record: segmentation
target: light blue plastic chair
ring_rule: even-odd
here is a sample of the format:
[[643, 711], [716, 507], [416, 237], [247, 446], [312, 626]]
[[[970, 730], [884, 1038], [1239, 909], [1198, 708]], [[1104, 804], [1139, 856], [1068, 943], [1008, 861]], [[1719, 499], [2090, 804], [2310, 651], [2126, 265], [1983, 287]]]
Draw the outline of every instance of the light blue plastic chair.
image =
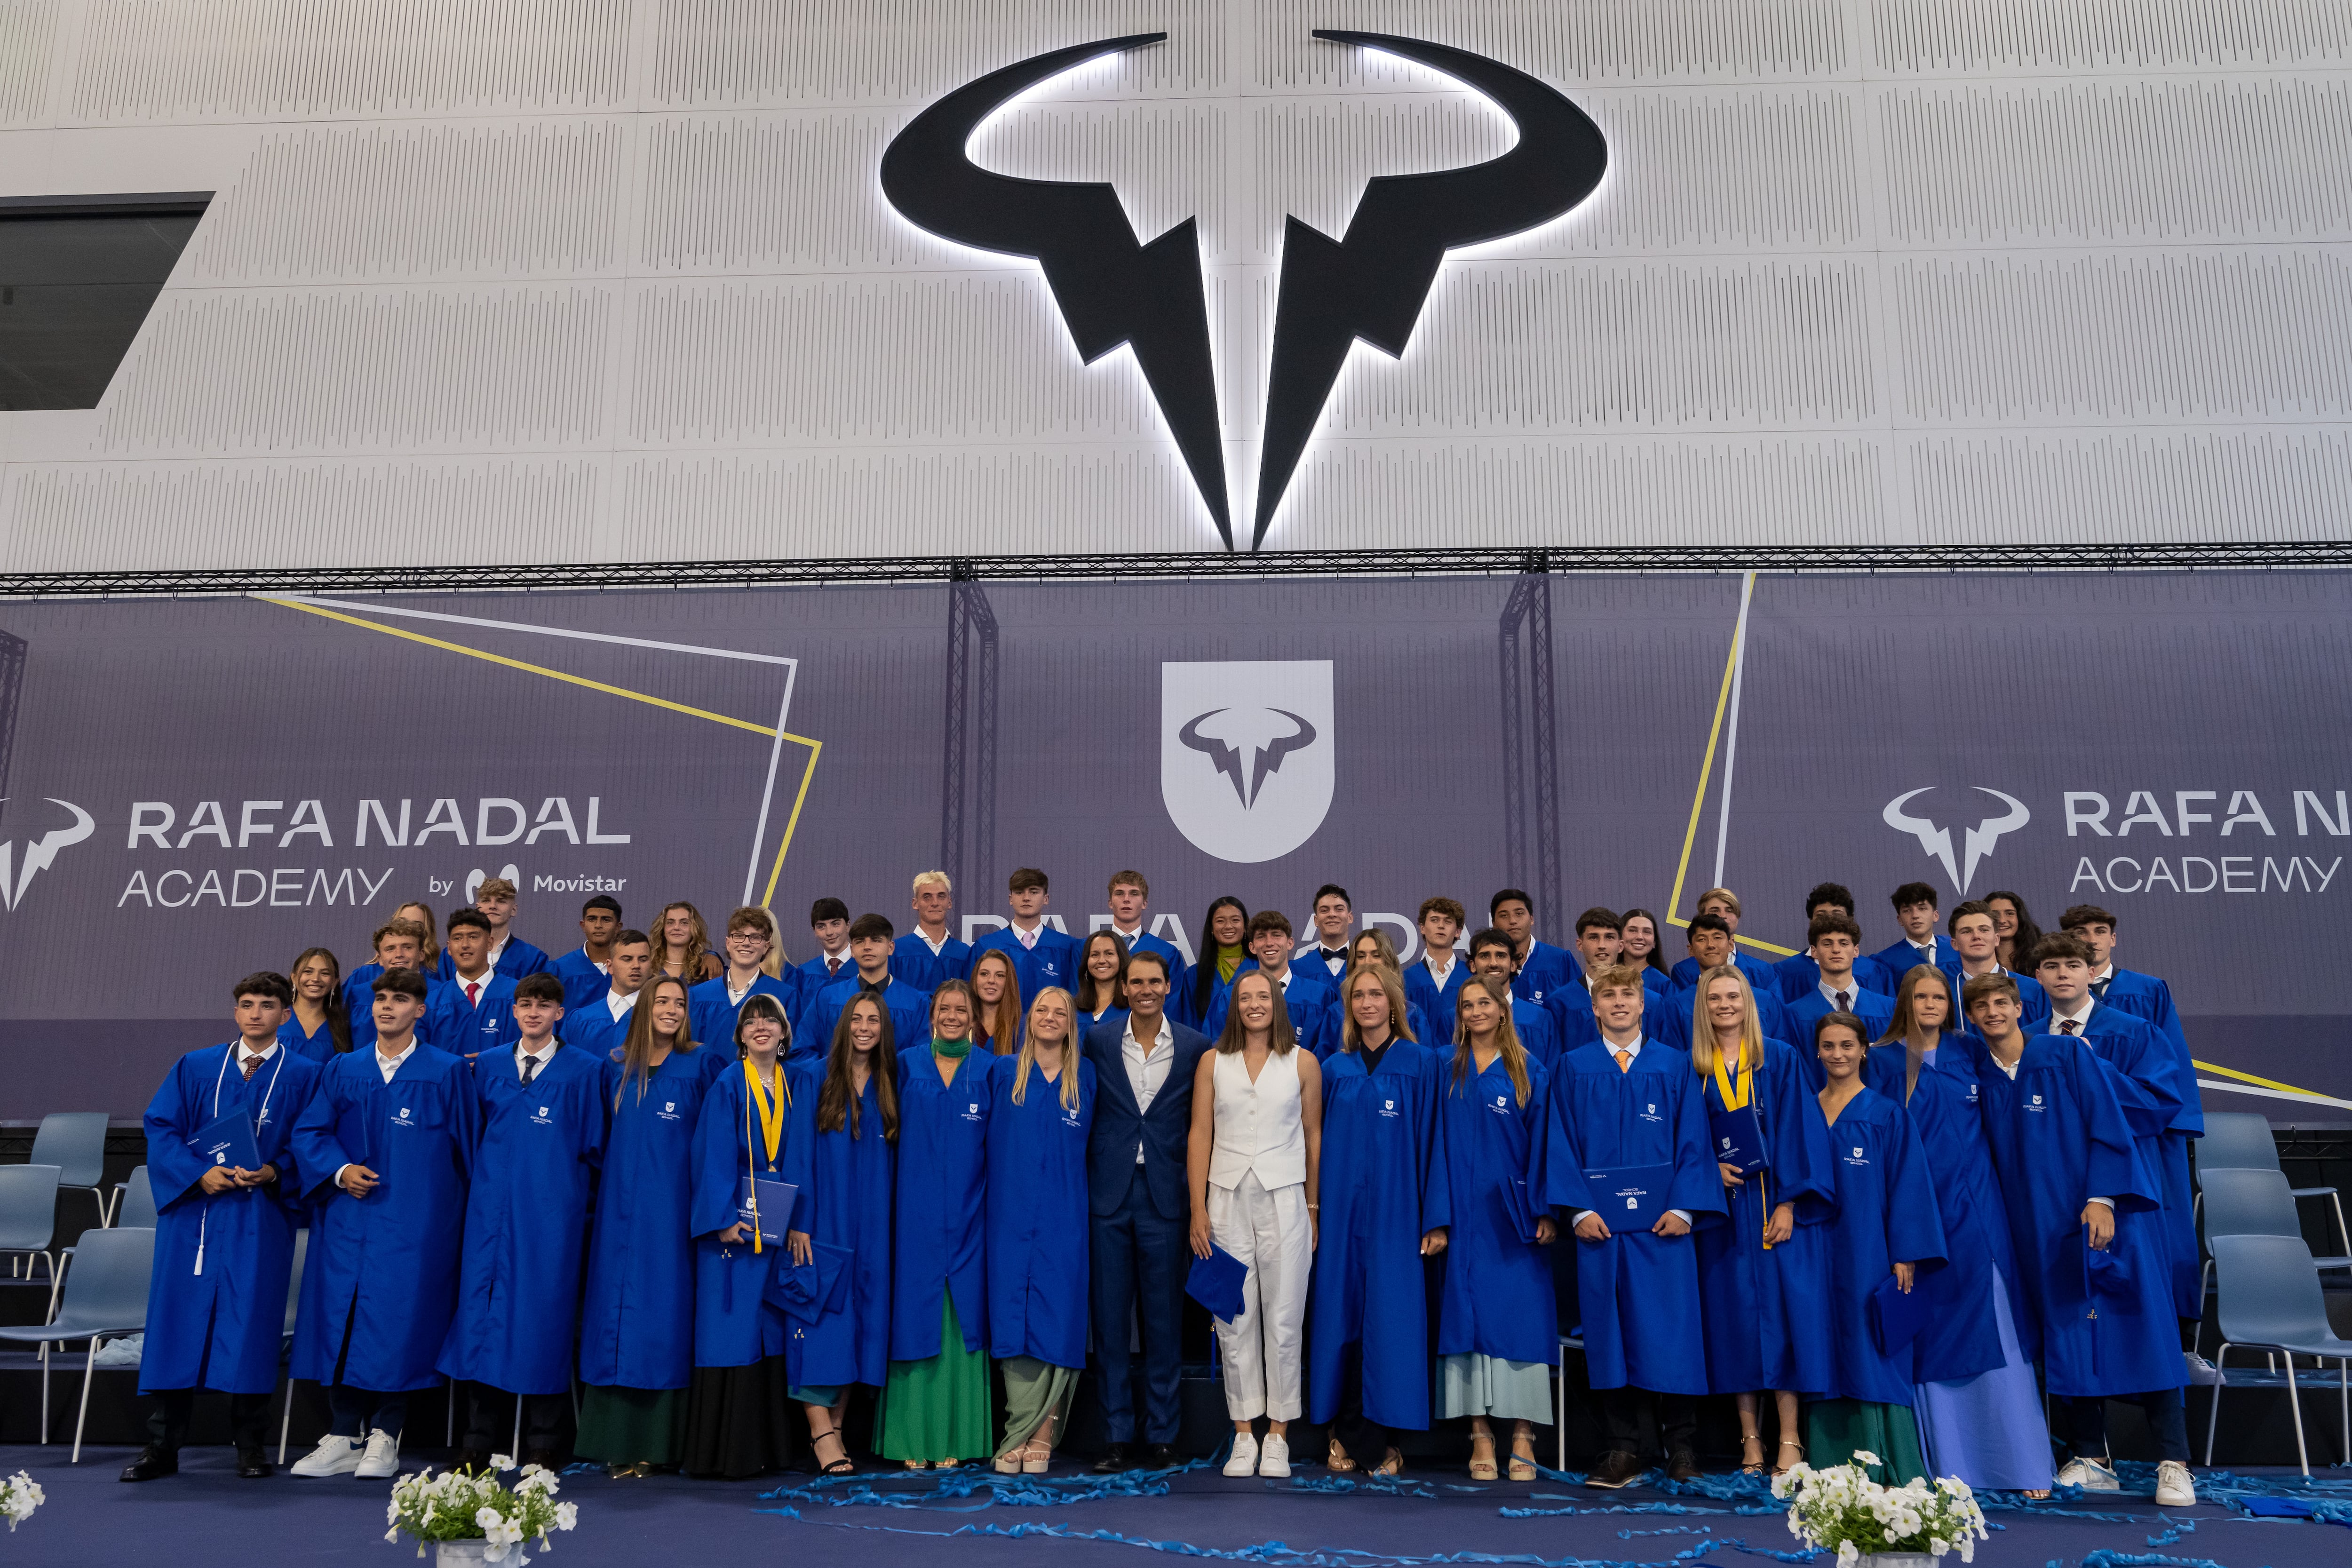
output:
[[[2310, 1472], [2294, 1372], [2295, 1355], [2337, 1360], [2346, 1452], [2352, 1452], [2352, 1342], [2338, 1338], [2331, 1329], [2314, 1258], [2300, 1237], [2216, 1236], [2211, 1242], [2219, 1285], [2219, 1323], [2221, 1341], [2214, 1360], [2219, 1369], [2231, 1347], [2261, 1350], [2286, 1356], [2288, 1391], [2296, 1430], [2299, 1463], [2306, 1479]], [[2204, 1463], [2210, 1467], [2220, 1398], [2225, 1381], [2213, 1386]]]
[[109, 1202], [101, 1187], [109, 1114], [102, 1111], [50, 1113], [43, 1118], [37, 1131], [30, 1161], [59, 1166], [59, 1189], [89, 1191], [96, 1205], [101, 1228], [111, 1223]]
[[0, 1253], [10, 1257], [12, 1282], [32, 1282], [31, 1263], [37, 1258], [46, 1265], [50, 1295], [47, 1316], [55, 1314], [62, 1261], [55, 1245], [57, 1195], [60, 1172], [55, 1164], [0, 1164]]
[[133, 1169], [125, 1182], [116, 1184], [113, 1224], [136, 1228], [155, 1228], [158, 1212], [147, 1165], [142, 1164]]
[[65, 1289], [60, 1310], [49, 1322], [33, 1326], [0, 1327], [0, 1341], [40, 1345], [43, 1355], [40, 1441], [46, 1445], [49, 1409], [49, 1370], [47, 1352], [52, 1344], [61, 1350], [68, 1341], [89, 1341], [71, 1462], [78, 1463], [96, 1352], [102, 1341], [144, 1332], [155, 1231], [124, 1227], [89, 1231], [78, 1245], [70, 1282]]
[[[2284, 1174], [2276, 1170], [2220, 1168], [2207, 1171], [2203, 1176], [2203, 1225], [2209, 1250], [2213, 1237], [2227, 1236], [2266, 1236], [2301, 1238], [2303, 1234], [2294, 1198]], [[2352, 1269], [2352, 1257], [2315, 1257], [2314, 1265], [2320, 1269]], [[2215, 1265], [2209, 1256], [2200, 1279], [2200, 1301]]]
[[[296, 1331], [302, 1280], [311, 1233], [308, 1227], [296, 1231], [281, 1342], [281, 1358], [289, 1361]], [[285, 1464], [290, 1429], [292, 1383], [290, 1370], [283, 1384], [284, 1394], [278, 1464]]]
[[[2206, 1112], [2206, 1134], [2196, 1142], [2195, 1165], [2200, 1189], [2196, 1202], [2201, 1205], [2206, 1173], [2229, 1169], [2265, 1170], [2284, 1173], [2271, 1125], [2263, 1115], [2249, 1112]], [[2352, 1253], [2352, 1231], [2347, 1231], [2338, 1190], [2331, 1185], [2288, 1189], [2294, 1199], [2323, 1196], [2329, 1199], [2338, 1228], [2339, 1242], [2347, 1253]]]

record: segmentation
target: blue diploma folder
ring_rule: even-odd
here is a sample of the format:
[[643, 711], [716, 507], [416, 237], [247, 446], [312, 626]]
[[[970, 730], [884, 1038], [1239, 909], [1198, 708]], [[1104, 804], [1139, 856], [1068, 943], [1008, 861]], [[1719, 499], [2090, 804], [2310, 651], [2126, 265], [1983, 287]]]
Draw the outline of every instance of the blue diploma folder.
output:
[[1914, 1289], [1904, 1293], [1892, 1272], [1873, 1291], [1873, 1302], [1881, 1354], [1892, 1356], [1912, 1342], [1933, 1316], [1933, 1307], [1922, 1281], [1915, 1275]]
[[258, 1152], [249, 1115], [241, 1108], [223, 1114], [204, 1127], [189, 1142], [189, 1146], [209, 1165], [257, 1171], [264, 1163]]
[[1193, 1257], [1185, 1291], [1207, 1309], [1216, 1320], [1231, 1322], [1240, 1315], [1244, 1304], [1244, 1287], [1248, 1267], [1213, 1241], [1210, 1258]]
[[1659, 1163], [1612, 1170], [1587, 1169], [1583, 1174], [1595, 1208], [1612, 1231], [1649, 1229], [1670, 1205], [1665, 1201], [1675, 1171], [1672, 1163]]
[[1710, 1114], [1710, 1134], [1713, 1156], [1718, 1163], [1731, 1166], [1744, 1175], [1764, 1167], [1768, 1163], [1760, 1119], [1754, 1104]]
[[[782, 1245], [795, 1201], [798, 1187], [771, 1177], [747, 1175], [739, 1182], [738, 1217], [748, 1228], [755, 1228], [764, 1247]], [[755, 1215], [753, 1198], [757, 1200]]]

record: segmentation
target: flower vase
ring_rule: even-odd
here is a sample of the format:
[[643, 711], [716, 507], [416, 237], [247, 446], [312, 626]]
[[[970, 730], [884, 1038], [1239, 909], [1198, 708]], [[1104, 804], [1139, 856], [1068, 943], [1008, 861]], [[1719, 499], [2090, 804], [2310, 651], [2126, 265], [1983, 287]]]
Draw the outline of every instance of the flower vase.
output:
[[1917, 1552], [1892, 1552], [1863, 1554], [1858, 1559], [1858, 1568], [1933, 1568], [1934, 1560], [1929, 1553]]
[[443, 1541], [436, 1543], [436, 1568], [484, 1568], [488, 1543], [484, 1538]]

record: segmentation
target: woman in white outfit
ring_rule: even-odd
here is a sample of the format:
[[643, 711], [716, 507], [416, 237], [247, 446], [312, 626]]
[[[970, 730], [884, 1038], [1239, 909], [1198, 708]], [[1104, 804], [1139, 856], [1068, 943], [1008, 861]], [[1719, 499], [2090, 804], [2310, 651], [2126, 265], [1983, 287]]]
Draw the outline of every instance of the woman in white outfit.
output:
[[[1196, 1068], [1188, 1160], [1192, 1245], [1197, 1257], [1209, 1258], [1212, 1241], [1247, 1267], [1240, 1315], [1216, 1323], [1234, 1447], [1224, 1475], [1287, 1477], [1290, 1471], [1286, 1426], [1302, 1414], [1303, 1322], [1314, 1247], [1321, 1116], [1321, 1073], [1311, 1053], [1300, 1049], [1282, 994], [1263, 972], [1252, 970], [1238, 976], [1222, 1035]], [[1263, 1446], [1252, 1427], [1261, 1414], [1268, 1419]]]

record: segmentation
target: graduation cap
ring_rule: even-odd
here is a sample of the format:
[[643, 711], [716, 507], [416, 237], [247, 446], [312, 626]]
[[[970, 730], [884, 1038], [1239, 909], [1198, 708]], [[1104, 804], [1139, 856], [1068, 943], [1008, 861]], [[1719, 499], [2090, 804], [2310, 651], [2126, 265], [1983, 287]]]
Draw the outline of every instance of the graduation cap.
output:
[[812, 1242], [812, 1261], [776, 1268], [764, 1291], [764, 1297], [786, 1316], [812, 1325], [837, 1305], [855, 1258], [855, 1250]]
[[1896, 1277], [1890, 1272], [1873, 1291], [1873, 1304], [1881, 1354], [1891, 1357], [1911, 1342], [1932, 1318], [1934, 1310], [1924, 1289], [1918, 1288], [1916, 1272], [1914, 1289], [1904, 1292]]
[[2129, 1311], [2137, 1309], [2133, 1270], [2128, 1261], [2111, 1247], [2105, 1249], [2085, 1248], [2085, 1288], [2095, 1305], [2104, 1304], [2113, 1310]]
[[1244, 1307], [1244, 1287], [1248, 1267], [1213, 1241], [1210, 1257], [1193, 1258], [1186, 1286], [1186, 1293], [1201, 1303], [1215, 1319], [1230, 1322], [1240, 1316]]

